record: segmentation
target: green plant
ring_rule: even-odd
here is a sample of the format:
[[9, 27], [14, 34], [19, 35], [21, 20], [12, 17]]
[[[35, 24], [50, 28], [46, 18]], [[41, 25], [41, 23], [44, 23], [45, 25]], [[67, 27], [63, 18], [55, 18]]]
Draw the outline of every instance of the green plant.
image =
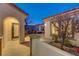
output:
[[64, 41], [64, 45], [68, 47], [72, 47], [72, 45], [68, 39], [65, 39]]
[[54, 35], [52, 35], [55, 42], [58, 43], [59, 42], [58, 39], [58, 35], [52, 34]]

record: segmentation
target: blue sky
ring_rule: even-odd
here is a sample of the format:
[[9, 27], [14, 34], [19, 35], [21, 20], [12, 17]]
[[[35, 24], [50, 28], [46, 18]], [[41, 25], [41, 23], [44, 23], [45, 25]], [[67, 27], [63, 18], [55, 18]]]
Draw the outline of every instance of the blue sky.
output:
[[30, 18], [29, 21], [31, 20], [32, 21], [28, 24], [39, 24], [43, 23], [43, 19], [49, 16], [52, 16], [57, 14], [68, 10], [72, 10], [74, 8], [78, 8], [79, 6], [79, 4], [77, 3], [16, 3], [16, 7], [17, 6], [27, 13], [28, 13]]

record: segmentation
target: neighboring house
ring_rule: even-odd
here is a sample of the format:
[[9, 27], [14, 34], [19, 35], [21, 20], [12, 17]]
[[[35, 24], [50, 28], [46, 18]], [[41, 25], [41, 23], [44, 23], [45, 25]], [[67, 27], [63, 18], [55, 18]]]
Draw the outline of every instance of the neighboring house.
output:
[[[28, 16], [28, 14], [24, 12], [20, 9], [14, 4], [11, 4], [4, 3], [0, 4], [0, 36], [3, 38], [1, 42], [2, 43], [2, 47], [4, 48], [0, 48], [1, 49], [5, 48], [8, 44], [8, 42], [14, 42], [15, 42], [17, 39], [19, 43], [24, 42], [24, 34], [25, 36], [24, 31], [25, 33], [24, 25], [26, 16]], [[9, 43], [11, 44], [13, 43]], [[18, 48], [17, 47], [17, 49], [18, 49]]]
[[[65, 22], [63, 22], [63, 20], [65, 21], [65, 20], [68, 20], [69, 22], [67, 22], [68, 23], [67, 32], [68, 32], [68, 36], [72, 37], [73, 39], [75, 39], [75, 40], [71, 40], [72, 44], [75, 45], [79, 47], [79, 8], [76, 9], [73, 9], [74, 10], [66, 11], [66, 12], [61, 13], [54, 16], [50, 16], [50, 17], [44, 19], [45, 24], [44, 25], [45, 25], [45, 38], [50, 38], [52, 36], [53, 37], [52, 35], [57, 35], [58, 36], [58, 35], [61, 36], [62, 34], [60, 33], [60, 31], [64, 31], [62, 29], [64, 28], [63, 26], [65, 26], [61, 24], [64, 23], [65, 24]], [[60, 18], [62, 18], [61, 20]], [[58, 28], [60, 28], [60, 30]], [[68, 20], [68, 19], [70, 19]], [[59, 27], [57, 28], [57, 27]], [[70, 20], [70, 21], [69, 20]], [[62, 29], [61, 28], [62, 28]], [[49, 39], [48, 40], [49, 40]]]
[[36, 33], [34, 34], [39, 33], [44, 33], [44, 25], [42, 24], [38, 24], [34, 25], [29, 25], [25, 26], [26, 28], [26, 32], [29, 32], [27, 33], [31, 34], [34, 33], [32, 34]]
[[36, 25], [35, 25], [37, 33], [44, 33], [44, 24], [38, 24]]

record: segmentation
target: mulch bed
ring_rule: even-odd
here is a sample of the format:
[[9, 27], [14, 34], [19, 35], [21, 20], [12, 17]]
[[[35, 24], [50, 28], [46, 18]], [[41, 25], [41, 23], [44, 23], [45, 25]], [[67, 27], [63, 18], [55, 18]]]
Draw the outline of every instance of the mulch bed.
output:
[[[79, 56], [79, 47], [71, 47], [73, 48], [69, 47], [63, 46], [63, 50], [69, 52], [78, 56]], [[58, 43], [53, 42], [49, 43], [49, 44], [61, 49], [61, 43]]]

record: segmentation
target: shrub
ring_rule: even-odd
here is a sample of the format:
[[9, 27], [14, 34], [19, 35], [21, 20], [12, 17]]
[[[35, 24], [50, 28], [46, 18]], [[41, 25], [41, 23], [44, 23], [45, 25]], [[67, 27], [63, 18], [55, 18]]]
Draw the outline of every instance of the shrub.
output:
[[58, 39], [58, 35], [53, 34], [53, 36], [52, 34], [53, 38], [57, 44], [59, 42]]
[[64, 44], [65, 46], [70, 47], [74, 47], [72, 45], [68, 39], [65, 39]]

